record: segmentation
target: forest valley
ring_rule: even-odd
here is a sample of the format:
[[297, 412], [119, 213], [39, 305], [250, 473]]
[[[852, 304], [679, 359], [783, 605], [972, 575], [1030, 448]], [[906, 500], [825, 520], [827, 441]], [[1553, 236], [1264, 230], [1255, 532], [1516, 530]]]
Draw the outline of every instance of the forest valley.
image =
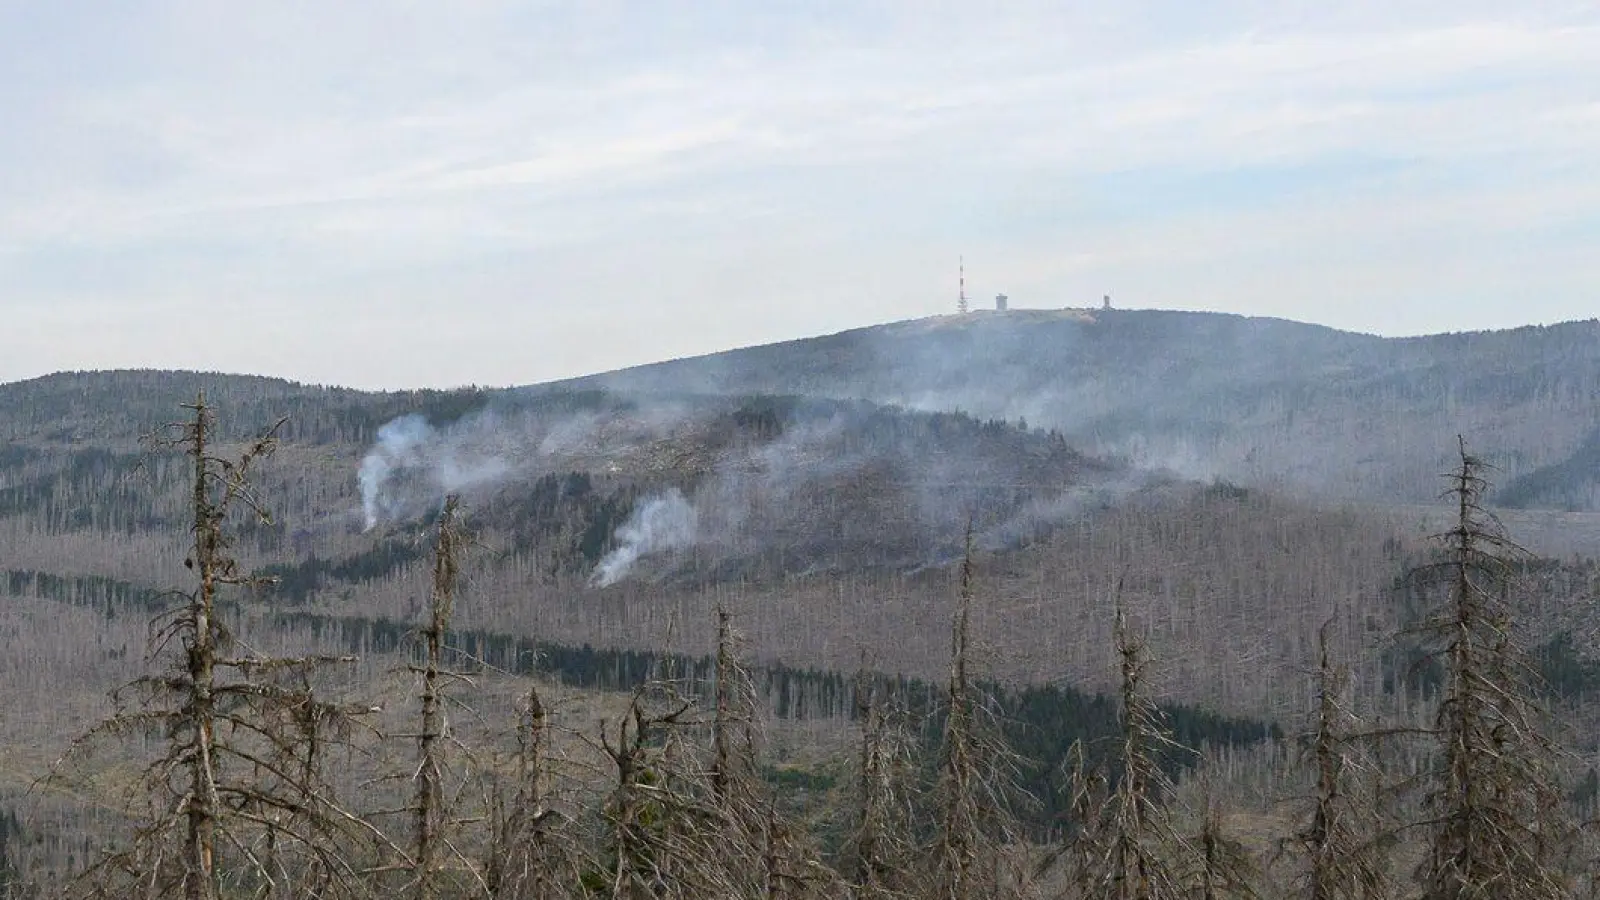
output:
[[[667, 632], [654, 648], [594, 648], [461, 623], [463, 606], [491, 593], [474, 574], [495, 551], [474, 536], [474, 510], [455, 492], [419, 516], [416, 541], [370, 544], [375, 558], [244, 564], [239, 539], [272, 532], [274, 496], [260, 487], [284, 422], [253, 439], [224, 441], [204, 393], [151, 445], [163, 475], [186, 482], [185, 587], [161, 591], [109, 577], [8, 569], [9, 645], [19, 647], [30, 603], [70, 630], [75, 617], [134, 623], [146, 642], [54, 650], [86, 664], [96, 654], [133, 670], [104, 709], [57, 689], [63, 720], [82, 725], [49, 761], [9, 753], [7, 770], [47, 763], [0, 815], [0, 897], [826, 898], [1587, 897], [1596, 887], [1597, 846], [1589, 827], [1600, 782], [1559, 715], [1600, 682], [1600, 671], [1575, 651], [1571, 626], [1533, 647], [1521, 622], [1530, 596], [1565, 597], [1594, 570], [1522, 551], [1487, 507], [1487, 468], [1463, 439], [1444, 485], [1450, 513], [1424, 544], [1383, 550], [1404, 563], [1384, 593], [1392, 617], [1337, 595], [1302, 613], [1312, 663], [1291, 686], [1223, 693], [1272, 715], [1214, 714], [1157, 684], [1179, 670], [1152, 649], [1176, 620], [1150, 601], [1149, 571], [1115, 556], [1087, 588], [1103, 618], [1100, 691], [1018, 678], [977, 636], [1006, 640], [995, 618], [1019, 614], [997, 571], [1057, 548], [1044, 538], [1005, 547], [980, 543], [985, 507], [969, 504], [952, 560], [909, 576], [943, 585], [938, 668], [892, 669], [893, 651], [860, 642], [851, 669], [756, 660], [740, 624], [749, 595], [712, 589], [700, 616], [669, 611], [648, 626], [701, 633], [705, 654]], [[310, 604], [331, 569], [391, 564], [398, 554], [426, 591], [409, 618], [340, 614]], [[1185, 511], [1248, 502], [1251, 491], [1218, 482], [1179, 504]], [[576, 533], [572, 547], [592, 558], [613, 547]], [[1314, 595], [1322, 561], [1312, 557], [1296, 575]], [[1075, 472], [1099, 465], [1071, 455], [1060, 459]]]

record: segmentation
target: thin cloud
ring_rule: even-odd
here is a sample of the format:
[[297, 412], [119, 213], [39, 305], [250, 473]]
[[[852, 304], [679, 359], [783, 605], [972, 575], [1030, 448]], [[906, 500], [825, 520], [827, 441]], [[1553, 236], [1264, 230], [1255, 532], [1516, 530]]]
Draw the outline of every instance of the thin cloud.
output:
[[[1266, 312], [1376, 330], [1460, 327], [1462, 307], [1445, 303], [1457, 260], [1483, 295], [1466, 324], [1526, 315], [1587, 316], [1582, 246], [1600, 182], [1600, 24], [1578, 7], [1451, 4], [1219, 4], [1202, 16], [1170, 0], [1090, 13], [1039, 1], [929, 17], [920, 3], [838, 4], [817, 17], [771, 9], [556, 3], [535, 17], [492, 2], [432, 13], [342, 3], [314, 14], [258, 6], [228, 13], [137, 3], [107, 26], [54, 10], [38, 22], [0, 20], [0, 98], [14, 123], [0, 147], [0, 260], [16, 334], [104, 317], [106, 333], [54, 345], [0, 337], [0, 379], [110, 362], [237, 368], [149, 332], [137, 347], [108, 309], [208, 302], [270, 303], [300, 340], [271, 354], [280, 373], [367, 385], [536, 380], [684, 353], [944, 310], [947, 261], [961, 251], [1024, 305], [1090, 302], [1106, 289], [1137, 291], [1146, 304]], [[454, 297], [452, 333], [496, 347], [506, 321], [530, 324], [525, 353], [446, 364], [420, 349], [440, 328], [387, 324], [355, 347], [305, 323], [374, 315], [420, 316], [438, 296]], [[1536, 270], [1544, 305], [1493, 305]], [[33, 46], [44, 37], [94, 52], [72, 67]], [[1329, 278], [1339, 274], [1375, 299], [1337, 307]], [[575, 334], [601, 342], [654, 322], [622, 345], [574, 353]], [[836, 294], [803, 299], [820, 282]], [[1439, 272], [1431, 291], [1416, 271]]]

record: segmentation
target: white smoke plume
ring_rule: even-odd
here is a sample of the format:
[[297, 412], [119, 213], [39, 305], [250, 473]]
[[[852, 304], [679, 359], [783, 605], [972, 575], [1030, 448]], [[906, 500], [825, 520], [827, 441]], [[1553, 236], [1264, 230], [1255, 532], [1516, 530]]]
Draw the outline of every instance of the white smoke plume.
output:
[[382, 521], [400, 518], [452, 492], [499, 478], [507, 472], [508, 465], [496, 455], [463, 447], [448, 434], [434, 428], [421, 415], [411, 414], [390, 421], [379, 429], [376, 442], [361, 462], [358, 473], [365, 529], [370, 530]]
[[[959, 525], [983, 508], [979, 540], [1006, 546], [1101, 505], [1112, 505], [1125, 489], [1101, 498], [1111, 471], [1090, 470], [1075, 478], [1041, 434], [1028, 439], [1027, 453], [989, 452], [994, 437], [967, 419], [927, 419], [863, 402], [841, 401], [773, 405], [766, 411], [780, 420], [756, 437], [738, 431], [739, 400], [704, 398], [694, 401], [640, 395], [573, 402], [560, 395], [507, 398], [438, 428], [416, 413], [384, 424], [358, 470], [363, 516], [367, 529], [424, 515], [450, 492], [516, 491], [546, 474], [589, 472], [639, 486], [667, 471], [693, 473], [693, 488], [646, 495], [613, 536], [615, 548], [598, 562], [590, 583], [606, 587], [630, 576], [643, 557], [653, 553], [702, 546], [702, 560], [756, 560], [779, 541], [806, 540], [800, 557], [835, 560], [855, 547], [881, 563], [931, 553], [937, 559], [958, 543]], [[849, 511], [847, 528], [831, 520], [837, 507]]]
[[592, 579], [594, 585], [602, 587], [611, 585], [625, 577], [639, 558], [647, 554], [689, 546], [695, 542], [698, 529], [698, 517], [695, 509], [679, 490], [675, 488], [647, 499], [638, 506], [628, 520], [616, 530], [617, 547], [599, 561]]
[[406, 414], [381, 426], [357, 473], [365, 529], [420, 515], [452, 492], [490, 488], [502, 482], [531, 481], [548, 472], [614, 470], [631, 456], [704, 414], [671, 400], [638, 404], [626, 399], [606, 399], [591, 407], [574, 407], [536, 395], [501, 398], [448, 424], [435, 427], [422, 414]]

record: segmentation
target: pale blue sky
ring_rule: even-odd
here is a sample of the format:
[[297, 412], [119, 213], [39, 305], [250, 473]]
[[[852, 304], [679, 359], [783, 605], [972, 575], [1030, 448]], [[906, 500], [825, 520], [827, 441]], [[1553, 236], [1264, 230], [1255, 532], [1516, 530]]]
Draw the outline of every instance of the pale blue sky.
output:
[[1005, 290], [1015, 306], [1085, 305], [1110, 291], [1123, 306], [1223, 310], [1395, 335], [1591, 317], [1600, 304], [1600, 14], [1593, 3], [1375, 2], [832, 2], [282, 2], [0, 2], [0, 381], [77, 368], [174, 367], [244, 371], [367, 387], [523, 383], [952, 310], [958, 254], [977, 299]]

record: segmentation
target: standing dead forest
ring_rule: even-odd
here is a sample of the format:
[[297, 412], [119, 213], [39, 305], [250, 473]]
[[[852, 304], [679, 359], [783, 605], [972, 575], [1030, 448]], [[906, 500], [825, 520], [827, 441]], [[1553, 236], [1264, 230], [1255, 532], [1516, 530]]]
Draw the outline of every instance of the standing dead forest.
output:
[[[304, 610], [292, 591], [315, 591], [305, 567], [343, 565], [302, 546], [298, 565], [275, 561], [270, 550], [314, 538], [281, 537], [268, 479], [285, 421], [247, 439], [219, 433], [216, 410], [201, 392], [146, 451], [156, 479], [182, 486], [183, 544], [170, 562], [187, 581], [171, 592], [8, 569], [11, 595], [75, 599], [68, 616], [113, 622], [121, 641], [55, 648], [27, 665], [53, 674], [92, 664], [128, 673], [109, 701], [60, 712], [78, 732], [0, 812], [0, 898], [627, 898], [1107, 898], [1298, 898], [1332, 900], [1592, 897], [1600, 887], [1593, 823], [1599, 782], [1572, 727], [1570, 686], [1594, 678], [1566, 632], [1535, 646], [1520, 619], [1560, 572], [1518, 545], [1489, 507], [1491, 469], [1462, 439], [1442, 488], [1451, 513], [1386, 587], [1393, 615], [1378, 615], [1335, 573], [1342, 550], [1287, 557], [1275, 573], [1306, 595], [1292, 633], [1275, 636], [1312, 663], [1272, 684], [1269, 648], [1207, 661], [1205, 643], [1173, 640], [1204, 596], [1149, 589], [1150, 570], [1128, 561], [1161, 542], [1124, 525], [1104, 529], [1120, 546], [1109, 564], [1075, 578], [1071, 551], [1056, 554], [1057, 576], [1019, 593], [1000, 570], [1025, 564], [981, 544], [970, 514], [951, 564], [918, 575], [944, 599], [936, 612], [865, 628], [834, 657], [854, 656], [854, 666], [794, 665], [755, 651], [746, 624], [764, 628], [758, 588], [701, 590], [702, 604], [608, 610], [659, 636], [622, 649], [541, 639], [499, 628], [490, 612], [507, 576], [487, 572], [503, 551], [474, 529], [475, 507], [454, 492], [415, 519], [411, 537], [372, 552], [406, 555], [412, 586], [404, 617]], [[1044, 649], [1100, 671], [1077, 682], [1018, 678], [1004, 639], [1029, 624], [1067, 636]], [[1067, 586], [1096, 611], [1075, 629], [1044, 617], [1011, 622]], [[1196, 502], [1237, 505], [1249, 492], [1217, 483]], [[1201, 672], [1216, 689], [1205, 698], [1165, 686]], [[908, 646], [935, 647], [932, 666], [899, 666]], [[13, 647], [39, 633], [14, 613], [6, 622]], [[1268, 530], [1291, 544], [1292, 519], [1280, 514]]]

